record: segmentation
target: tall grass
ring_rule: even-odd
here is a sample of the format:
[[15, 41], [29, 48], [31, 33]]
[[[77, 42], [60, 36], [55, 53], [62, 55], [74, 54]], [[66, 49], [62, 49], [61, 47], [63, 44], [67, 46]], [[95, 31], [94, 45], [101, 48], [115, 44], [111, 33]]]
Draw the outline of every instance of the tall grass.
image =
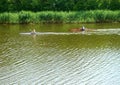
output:
[[43, 12], [37, 12], [36, 15], [36, 21], [39, 23], [63, 23], [64, 21], [64, 17], [63, 12], [55, 12], [49, 11], [45, 11]]
[[28, 23], [32, 22], [32, 12], [28, 12], [22, 11], [18, 13], [19, 21], [19, 23], [25, 24], [23, 23]]
[[0, 22], [1, 24], [8, 23], [9, 23], [10, 20], [9, 13], [1, 13], [0, 16]]
[[77, 12], [79, 11], [75, 12], [61, 12], [47, 11], [37, 12], [23, 11], [15, 13], [0, 13], [0, 22], [1, 24], [8, 23], [19, 23], [23, 24], [34, 23], [87, 23], [91, 22], [95, 23], [98, 22], [96, 23], [109, 22], [120, 22], [120, 10], [116, 11], [104, 10], [92, 10], [90, 11], [81, 11]]
[[120, 20], [120, 14], [119, 16], [120, 12], [120, 11], [108, 11], [100, 10], [102, 11], [98, 10], [96, 11], [95, 12], [95, 18], [96, 22], [119, 22]]
[[17, 13], [9, 13], [9, 22], [7, 23], [14, 23], [12, 24], [16, 23], [19, 23], [19, 17]]

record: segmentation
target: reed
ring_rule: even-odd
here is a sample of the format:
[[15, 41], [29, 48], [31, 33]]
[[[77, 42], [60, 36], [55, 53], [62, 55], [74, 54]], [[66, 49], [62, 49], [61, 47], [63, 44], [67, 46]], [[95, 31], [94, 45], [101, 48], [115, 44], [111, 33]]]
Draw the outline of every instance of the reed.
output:
[[20, 11], [18, 15], [19, 17], [19, 23], [25, 24], [24, 23], [26, 24], [31, 22], [31, 19], [32, 15], [31, 17], [32, 12], [28, 12], [22, 11], [21, 12]]
[[9, 23], [9, 19], [10, 21], [9, 17], [9, 13], [1, 13], [0, 16], [0, 23], [3, 24]]
[[19, 18], [18, 13], [9, 13], [9, 22], [10, 24], [14, 24], [19, 23]]
[[116, 11], [104, 10], [96, 10], [98, 11], [94, 11], [95, 17], [94, 16], [95, 22], [119, 22], [120, 18], [120, 14], [119, 16], [120, 12], [120, 11]]
[[63, 23], [64, 21], [64, 17], [62, 12], [54, 12], [50, 11], [46, 11], [44, 12], [37, 12], [36, 15], [36, 19], [37, 23]]
[[63, 23], [65, 20], [65, 14], [62, 12], [55, 12], [53, 16], [53, 22], [56, 23]]
[[37, 17], [38, 21], [44, 23], [48, 23], [53, 22], [53, 12], [38, 12]]
[[10, 13], [4, 12], [6, 13], [0, 13], [0, 22], [1, 24], [8, 23], [12, 23], [10, 24], [15, 23], [25, 24], [34, 23], [91, 23], [89, 22], [96, 23], [111, 22], [120, 22], [120, 10], [115, 11], [105, 10], [93, 10], [89, 11], [79, 11], [71, 12], [73, 11], [68, 12], [64, 12], [60, 11], [62, 12], [47, 11], [37, 12], [23, 11], [15, 13]]

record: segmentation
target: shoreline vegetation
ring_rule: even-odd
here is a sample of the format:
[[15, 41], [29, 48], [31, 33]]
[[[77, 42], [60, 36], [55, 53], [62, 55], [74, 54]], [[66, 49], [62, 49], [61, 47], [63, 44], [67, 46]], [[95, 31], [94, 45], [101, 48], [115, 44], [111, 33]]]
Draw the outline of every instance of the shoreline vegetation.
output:
[[0, 13], [0, 24], [28, 24], [32, 23], [36, 24], [43, 23], [115, 23], [113, 22], [119, 23], [120, 21], [120, 10], [113, 11], [109, 10], [93, 10], [89, 11], [72, 11], [68, 12], [58, 11], [48, 11], [34, 12], [28, 11], [12, 12], [8, 12]]

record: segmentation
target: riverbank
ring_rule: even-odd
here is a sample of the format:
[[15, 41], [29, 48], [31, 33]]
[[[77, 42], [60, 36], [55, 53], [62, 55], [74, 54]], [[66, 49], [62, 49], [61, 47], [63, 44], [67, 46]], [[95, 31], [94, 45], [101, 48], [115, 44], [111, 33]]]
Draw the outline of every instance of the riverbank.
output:
[[16, 12], [11, 13], [7, 12], [3, 13], [0, 13], [0, 24], [22, 24], [37, 23], [100, 23], [111, 22], [109, 23], [114, 22], [120, 22], [120, 10], [116, 11], [104, 10], [94, 10], [92, 11], [87, 11], [71, 12], [61, 12], [63, 11], [59, 12], [49, 11], [36, 12], [24, 11], [18, 12], [14, 13]]

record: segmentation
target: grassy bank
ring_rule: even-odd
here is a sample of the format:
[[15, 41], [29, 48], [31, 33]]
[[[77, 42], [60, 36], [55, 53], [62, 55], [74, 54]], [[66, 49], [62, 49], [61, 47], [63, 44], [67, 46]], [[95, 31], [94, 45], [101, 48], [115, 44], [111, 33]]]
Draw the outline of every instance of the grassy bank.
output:
[[109, 22], [120, 22], [120, 10], [116, 11], [104, 10], [95, 10], [93, 11], [87, 11], [71, 12], [57, 12], [49, 11], [35, 12], [23, 11], [15, 13], [10, 13], [6, 12], [4, 13], [0, 13], [0, 23], [2, 24], [11, 23], [9, 24], [18, 23], [24, 23], [22, 24], [27, 23], [25, 24], [32, 23], [90, 23], [88, 22], [93, 23], [94, 23], [98, 22], [96, 23]]

